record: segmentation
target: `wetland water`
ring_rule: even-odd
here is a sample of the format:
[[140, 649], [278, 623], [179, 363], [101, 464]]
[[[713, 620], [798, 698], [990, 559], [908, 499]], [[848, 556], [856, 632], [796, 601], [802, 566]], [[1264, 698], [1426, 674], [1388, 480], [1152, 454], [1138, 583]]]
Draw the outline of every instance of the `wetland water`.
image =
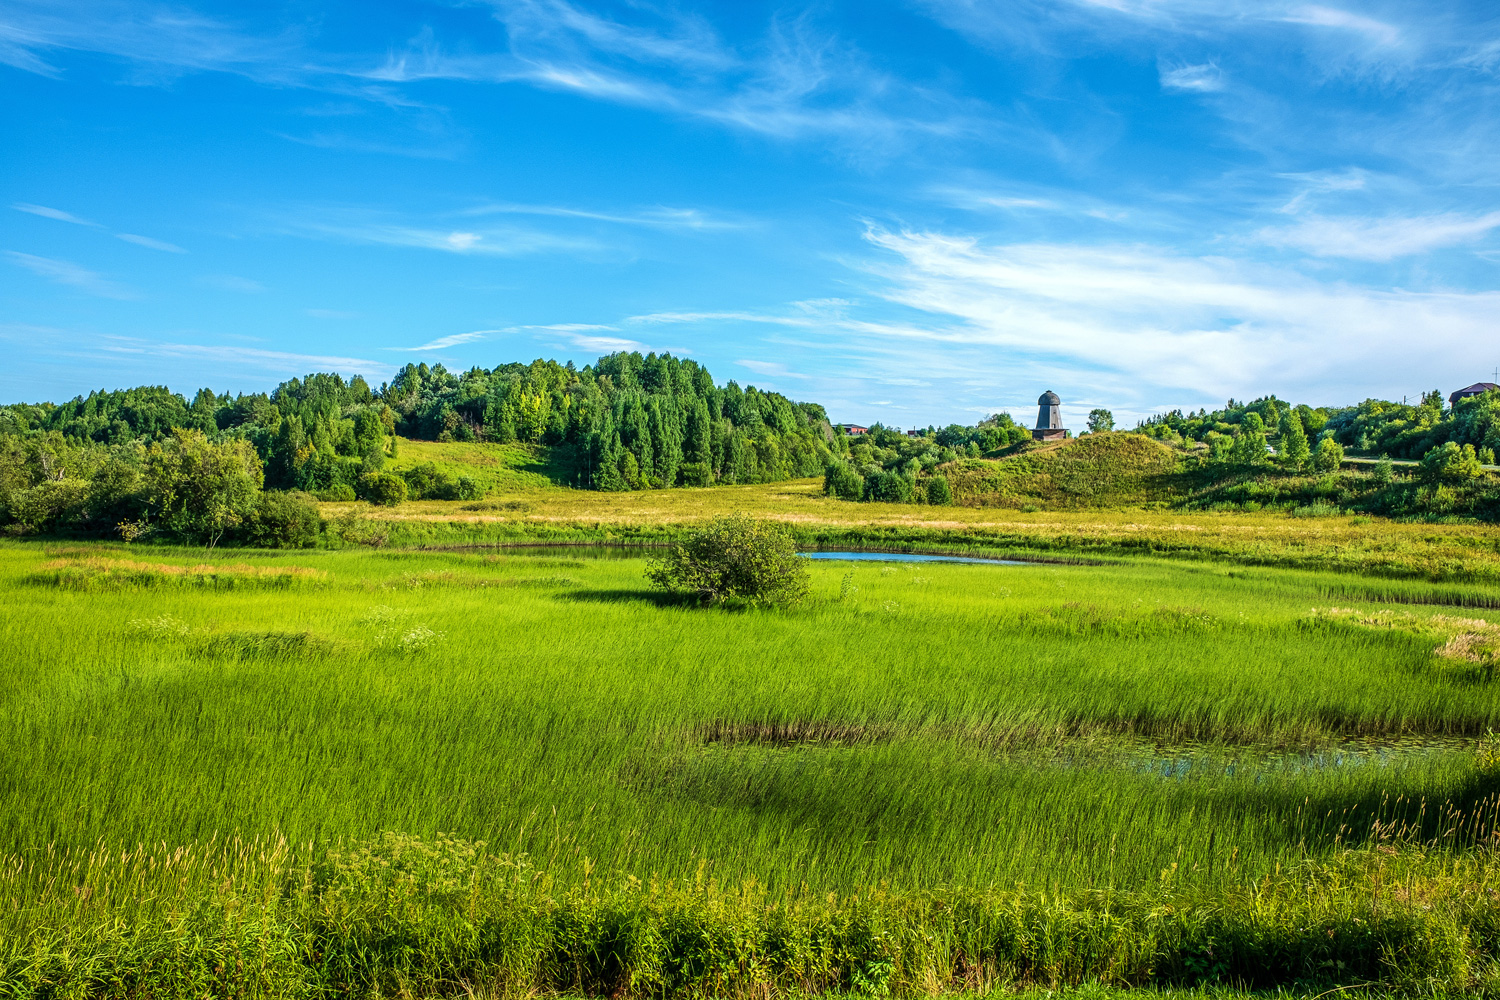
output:
[[[566, 543], [562, 544], [543, 544], [451, 547], [444, 550], [493, 548], [517, 555], [566, 555], [572, 558], [589, 559], [628, 559], [649, 557], [669, 546], [663, 545], [619, 545], [588, 543]], [[831, 560], [869, 562], [925, 563], [935, 562], [1002, 565], [1036, 565], [1035, 561], [979, 556], [876, 551], [811, 551], [800, 553], [807, 558], [819, 561]]]
[[1002, 565], [1034, 565], [1028, 561], [974, 556], [957, 556], [914, 553], [867, 551], [811, 551], [800, 554], [812, 560], [839, 560], [920, 563], [935, 562], [991, 564]]

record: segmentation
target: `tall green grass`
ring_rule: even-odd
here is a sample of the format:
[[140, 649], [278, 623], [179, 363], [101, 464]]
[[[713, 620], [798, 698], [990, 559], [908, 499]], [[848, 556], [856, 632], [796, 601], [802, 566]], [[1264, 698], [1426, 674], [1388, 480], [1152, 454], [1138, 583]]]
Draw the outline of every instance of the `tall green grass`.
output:
[[[1496, 954], [1496, 774], [1478, 766], [1470, 742], [1500, 724], [1500, 689], [1435, 658], [1431, 636], [1313, 617], [1343, 576], [1197, 565], [1038, 566], [813, 564], [814, 599], [793, 612], [700, 610], [649, 592], [639, 559], [597, 560], [557, 553], [237, 552], [216, 569], [199, 553], [153, 552], [152, 563], [192, 569], [109, 571], [125, 549], [56, 550], [0, 545], [0, 849], [6, 982], [115, 994], [238, 991], [263, 967], [265, 992], [455, 991], [459, 984], [604, 992], [923, 991], [1015, 981], [1379, 981], [1479, 989]], [[473, 900], [407, 870], [468, 884]]]

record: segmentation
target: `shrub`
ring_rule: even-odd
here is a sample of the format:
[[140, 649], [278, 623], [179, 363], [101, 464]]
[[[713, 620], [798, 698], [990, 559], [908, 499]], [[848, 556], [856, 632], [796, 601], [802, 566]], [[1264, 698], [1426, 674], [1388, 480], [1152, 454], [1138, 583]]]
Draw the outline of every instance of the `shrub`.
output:
[[406, 480], [396, 474], [385, 472], [368, 472], [360, 476], [358, 492], [359, 496], [372, 504], [394, 506], [407, 499], [408, 489]]
[[457, 478], [455, 499], [462, 500], [474, 500], [481, 499], [484, 495], [484, 491], [477, 481], [470, 477], [462, 476]]
[[330, 502], [347, 502], [357, 500], [356, 490], [346, 482], [340, 481], [334, 483], [326, 489], [321, 491], [316, 494], [319, 499]]
[[260, 501], [246, 519], [244, 528], [246, 539], [252, 545], [265, 548], [309, 548], [316, 545], [321, 527], [321, 521], [317, 509], [305, 493], [268, 491], [261, 495]]
[[895, 472], [882, 472], [868, 478], [865, 482], [864, 499], [873, 502], [900, 503], [912, 503], [914, 498], [914, 487], [910, 480]]
[[211, 549], [227, 531], [239, 527], [260, 501], [264, 475], [260, 458], [249, 441], [240, 439], [214, 443], [200, 431], [177, 429], [165, 440], [152, 444], [145, 454], [145, 474], [154, 506], [159, 510], [162, 523], [177, 534], [202, 541]]
[[864, 487], [864, 480], [856, 470], [846, 462], [832, 462], [825, 468], [824, 494], [844, 500], [857, 501], [861, 499]]
[[926, 500], [931, 505], [949, 505], [952, 500], [952, 494], [949, 482], [945, 476], [938, 475], [928, 478], [926, 485]]
[[754, 520], [739, 514], [715, 519], [646, 567], [647, 579], [665, 591], [695, 595], [702, 602], [712, 604], [735, 598], [750, 604], [791, 605], [800, 602], [808, 593], [809, 581], [805, 560], [797, 553], [792, 535], [786, 527], [772, 522]]
[[47, 480], [27, 489], [14, 490], [6, 502], [9, 515], [25, 532], [54, 531], [64, 523], [81, 519], [85, 512], [90, 493], [90, 483], [83, 479], [66, 478], [59, 480]]
[[1319, 443], [1314, 454], [1313, 461], [1315, 470], [1322, 473], [1327, 473], [1337, 471], [1344, 459], [1344, 449], [1338, 442], [1331, 437], [1324, 437]]
[[1455, 442], [1450, 441], [1428, 451], [1421, 460], [1420, 465], [1422, 478], [1429, 483], [1462, 483], [1479, 477], [1483, 472], [1473, 445], [1468, 443], [1461, 447]]
[[433, 462], [423, 462], [400, 473], [407, 486], [407, 496], [412, 499], [435, 499], [448, 500], [457, 499], [457, 483], [453, 478], [440, 471]]

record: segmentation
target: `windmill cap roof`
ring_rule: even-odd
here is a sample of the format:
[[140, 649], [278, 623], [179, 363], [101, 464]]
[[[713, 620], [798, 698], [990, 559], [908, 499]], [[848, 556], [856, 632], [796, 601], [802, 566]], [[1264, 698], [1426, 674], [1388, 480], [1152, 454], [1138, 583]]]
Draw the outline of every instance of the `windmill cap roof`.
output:
[[1056, 393], [1049, 390], [1040, 396], [1038, 402], [1039, 405], [1059, 405], [1061, 401], [1059, 396]]

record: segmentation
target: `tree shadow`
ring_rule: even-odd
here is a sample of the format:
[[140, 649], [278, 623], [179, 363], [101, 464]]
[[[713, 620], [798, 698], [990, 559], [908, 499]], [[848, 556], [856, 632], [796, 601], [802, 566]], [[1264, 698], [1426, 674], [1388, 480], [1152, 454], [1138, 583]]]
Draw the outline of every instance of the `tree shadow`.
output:
[[582, 590], [565, 592], [555, 595], [555, 599], [568, 602], [610, 604], [648, 604], [658, 607], [705, 607], [695, 595], [676, 594], [643, 588], [618, 588], [614, 589]]

